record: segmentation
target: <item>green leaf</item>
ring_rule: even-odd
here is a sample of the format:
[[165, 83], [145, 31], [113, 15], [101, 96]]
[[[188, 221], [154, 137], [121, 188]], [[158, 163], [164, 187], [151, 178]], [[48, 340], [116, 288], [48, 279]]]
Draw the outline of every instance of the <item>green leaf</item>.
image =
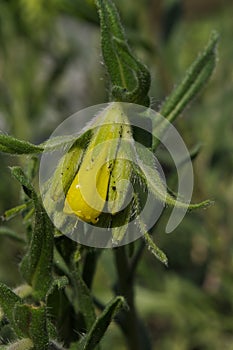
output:
[[0, 152], [2, 152], [16, 155], [20, 155], [39, 154], [45, 151], [47, 152], [62, 147], [72, 145], [75, 141], [80, 142], [84, 142], [88, 140], [90, 136], [91, 131], [87, 131], [79, 137], [78, 135], [72, 135], [55, 137], [44, 142], [39, 145], [35, 145], [29, 142], [15, 138], [11, 136], [0, 133]]
[[22, 204], [10, 209], [5, 211], [2, 217], [2, 219], [7, 221], [13, 218], [17, 215], [21, 213], [29, 207], [32, 203], [32, 201], [27, 201], [26, 203]]
[[33, 286], [34, 294], [38, 299], [44, 299], [50, 287], [52, 280], [53, 243], [53, 225], [43, 207], [41, 201], [38, 197], [33, 187], [20, 167], [11, 168], [12, 173], [22, 185], [25, 192], [33, 200], [35, 208], [35, 218], [33, 230], [28, 250], [21, 263], [20, 269], [23, 276], [29, 285]]
[[206, 83], [212, 74], [216, 63], [216, 48], [219, 36], [216, 32], [213, 32], [209, 42], [204, 50], [197, 58], [191, 66], [187, 71], [184, 78], [178, 86], [174, 90], [164, 103], [161, 108], [160, 113], [165, 117], [171, 122], [177, 117], [185, 107], [196, 95]]
[[14, 231], [7, 227], [3, 226], [1, 226], [0, 229], [0, 235], [8, 237], [12, 239], [21, 243], [25, 243], [25, 242], [24, 238], [19, 235]]
[[109, 325], [113, 319], [115, 315], [119, 312], [119, 310], [125, 306], [125, 301], [123, 297], [122, 296], [118, 296], [111, 301], [109, 303], [101, 314], [96, 320], [91, 329], [85, 337], [81, 340], [80, 345], [81, 345], [80, 349], [87, 350], [93, 350], [98, 344], [104, 335]]
[[30, 330], [30, 337], [32, 340], [34, 345], [34, 349], [37, 350], [44, 350], [48, 349], [49, 340], [47, 326], [46, 308], [45, 306], [42, 306], [38, 307], [31, 307], [31, 316], [29, 332]]
[[23, 335], [21, 331], [18, 328], [15, 322], [13, 313], [15, 305], [19, 303], [22, 303], [22, 299], [17, 295], [9, 288], [4, 284], [0, 282], [0, 305], [4, 313], [11, 324], [11, 325], [15, 331], [18, 336], [22, 336]]
[[2, 134], [0, 134], [0, 151], [7, 153], [18, 155], [25, 154], [32, 154], [39, 153], [43, 152], [43, 148], [40, 147], [32, 144], [26, 141], [20, 140], [8, 135]]
[[150, 86], [150, 74], [146, 67], [137, 59], [133, 55], [128, 45], [118, 12], [115, 6], [111, 0], [96, 0], [96, 3], [99, 13], [101, 29], [101, 38], [102, 52], [105, 65], [109, 75], [112, 89], [110, 99], [125, 102], [132, 102], [145, 105], [149, 105], [149, 100], [148, 93]]
[[48, 345], [49, 341], [47, 326], [46, 307], [44, 306], [38, 306], [40, 307], [24, 304], [16, 304], [14, 308], [14, 318], [18, 328], [19, 328], [24, 335], [29, 337], [32, 341], [34, 345], [34, 350], [44, 350], [48, 349]]
[[27, 253], [23, 259], [20, 266], [23, 276], [28, 283], [31, 284], [34, 290], [34, 294], [43, 299], [46, 295], [50, 287], [52, 280], [52, 272], [53, 250], [53, 226], [51, 222], [43, 208], [39, 203], [35, 203], [35, 221], [30, 244], [29, 249]]
[[29, 330], [31, 319], [31, 311], [29, 305], [24, 304], [20, 303], [16, 303], [14, 307], [13, 314], [15, 323], [17, 326], [17, 327], [24, 336], [25, 337], [30, 337], [29, 334]]
[[38, 201], [38, 199], [35, 191], [31, 183], [24, 173], [20, 167], [16, 166], [14, 167], [10, 167], [11, 172], [14, 177], [19, 181], [28, 197], [34, 200]]
[[[216, 63], [217, 55], [216, 50], [219, 36], [217, 32], [213, 32], [209, 41], [205, 49], [201, 52], [193, 63], [187, 71], [183, 79], [164, 102], [159, 112], [162, 116], [166, 118], [172, 123], [177, 117], [184, 109], [187, 105], [200, 91], [207, 82], [211, 76], [215, 67]], [[160, 133], [162, 134], [166, 127], [166, 123], [163, 124], [155, 126], [155, 127], [160, 129]], [[154, 140], [153, 149], [154, 151], [160, 142], [158, 140]]]

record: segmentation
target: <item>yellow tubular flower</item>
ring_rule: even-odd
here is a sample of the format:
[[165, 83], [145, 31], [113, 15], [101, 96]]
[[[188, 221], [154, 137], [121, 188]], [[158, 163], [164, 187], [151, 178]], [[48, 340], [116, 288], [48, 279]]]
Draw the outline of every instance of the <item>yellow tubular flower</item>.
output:
[[85, 153], [79, 169], [67, 193], [64, 208], [64, 212], [67, 214], [74, 214], [84, 221], [96, 224], [98, 221], [99, 216], [103, 210], [107, 199], [110, 179], [112, 170], [117, 153], [124, 126], [126, 116], [124, 114], [120, 106], [120, 103], [112, 103], [107, 110], [104, 110], [97, 118], [98, 125], [89, 144]]

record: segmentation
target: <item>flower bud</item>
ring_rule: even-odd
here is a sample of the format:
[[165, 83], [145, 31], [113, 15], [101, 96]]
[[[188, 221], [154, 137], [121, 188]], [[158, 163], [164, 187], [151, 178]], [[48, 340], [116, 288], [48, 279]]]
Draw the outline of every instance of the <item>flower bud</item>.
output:
[[[74, 214], [84, 221], [94, 224], [98, 222], [100, 214], [102, 213], [107, 201], [110, 200], [110, 212], [116, 213], [121, 207], [124, 201], [124, 196], [121, 179], [126, 177], [121, 175], [125, 173], [125, 162], [122, 167], [123, 160], [119, 162], [116, 160], [121, 146], [122, 135], [127, 134], [129, 139], [131, 136], [130, 126], [126, 125], [127, 118], [122, 109], [120, 103], [113, 103], [96, 118], [97, 123], [90, 142], [84, 155], [79, 169], [67, 193], [64, 208], [65, 214]], [[119, 202], [118, 204], [113, 204]]]

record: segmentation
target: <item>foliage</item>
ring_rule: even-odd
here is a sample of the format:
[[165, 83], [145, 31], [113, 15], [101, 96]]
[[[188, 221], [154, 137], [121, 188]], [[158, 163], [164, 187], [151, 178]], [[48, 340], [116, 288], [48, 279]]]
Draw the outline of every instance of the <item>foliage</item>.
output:
[[[224, 302], [218, 294], [210, 297], [193, 285], [191, 276], [187, 277], [188, 281], [174, 275], [173, 269], [183, 267], [183, 274], [191, 263], [185, 252], [191, 248], [193, 258], [198, 260], [210, 238], [202, 228], [202, 224], [206, 216], [210, 230], [214, 229], [211, 221], [216, 213], [216, 208], [212, 214], [193, 214], [180, 233], [183, 241], [175, 235], [165, 239], [162, 235], [157, 239], [167, 254], [171, 270], [165, 270], [161, 267], [157, 267], [157, 276], [152, 279], [154, 272], [150, 255], [146, 255], [147, 262], [141, 258], [145, 242], [136, 242], [128, 247], [118, 248], [108, 253], [78, 245], [56, 232], [43, 207], [36, 185], [37, 163], [34, 155], [41, 153], [48, 144], [42, 142], [38, 145], [21, 140], [31, 138], [29, 124], [35, 125], [41, 117], [41, 107], [45, 106], [51, 93], [73, 57], [69, 50], [62, 55], [55, 58], [54, 70], [39, 89], [34, 89], [33, 103], [28, 106], [30, 99], [30, 85], [24, 90], [22, 100], [24, 104], [18, 116], [23, 115], [27, 109], [27, 117], [25, 121], [28, 132], [18, 131], [18, 126], [14, 125], [16, 137], [0, 134], [0, 151], [11, 154], [26, 155], [28, 164], [19, 157], [20, 167], [11, 167], [11, 173], [18, 181], [22, 187], [21, 200], [18, 206], [6, 211], [3, 217], [6, 222], [0, 229], [0, 234], [16, 241], [18, 245], [23, 246], [24, 256], [20, 263], [21, 285], [14, 290], [0, 283], [0, 304], [2, 309], [0, 313], [2, 349], [93, 349], [105, 344], [104, 334], [110, 337], [115, 331], [107, 330], [113, 320], [125, 336], [130, 349], [151, 349], [150, 337], [139, 314], [148, 318], [152, 330], [159, 330], [160, 335], [153, 334], [153, 340], [159, 349], [192, 349], [196, 348], [211, 349], [218, 348], [211, 338], [210, 324], [222, 340], [227, 332], [232, 332], [230, 315], [225, 315], [223, 323], [219, 322], [217, 308], [213, 308], [212, 303], [218, 301], [219, 308]], [[108, 91], [110, 100], [127, 101], [147, 105], [153, 101], [148, 96], [151, 80], [149, 71], [134, 54], [128, 43], [115, 6], [111, 1], [96, 1], [100, 18], [102, 49], [104, 61], [108, 74]], [[196, 96], [212, 74], [216, 59], [217, 34], [215, 32], [207, 45], [187, 71], [184, 77], [162, 104], [160, 111], [173, 122], [189, 103]], [[20, 20], [16, 25], [13, 19], [9, 21], [14, 27], [18, 25], [21, 31], [14, 30], [10, 37], [2, 36], [2, 40], [15, 42], [18, 36], [29, 43], [33, 43], [31, 52], [36, 63], [34, 70], [36, 76], [39, 64], [38, 57], [45, 45], [43, 26], [49, 27], [58, 14], [74, 14], [97, 25], [97, 12], [92, 2], [85, 1], [83, 8], [68, 1], [53, 1], [51, 5], [51, 11], [42, 11], [43, 6], [37, 7], [41, 12], [40, 20], [36, 24], [38, 29], [38, 36], [29, 29], [33, 27], [33, 16], [27, 18], [25, 22], [21, 12]], [[109, 282], [112, 286], [103, 302], [99, 299], [95, 288], [99, 282], [94, 278], [98, 274], [97, 263], [108, 271], [111, 258], [116, 271], [113, 275], [109, 270]], [[206, 279], [217, 278], [224, 268], [221, 264], [221, 255], [227, 260], [226, 247], [222, 247], [222, 253], [209, 266]], [[145, 232], [146, 244], [153, 253], [163, 262], [166, 258], [153, 242], [151, 233]], [[222, 287], [228, 298], [223, 310], [231, 302], [230, 273], [225, 270]], [[20, 110], [5, 100], [0, 103], [7, 115], [15, 115]], [[215, 153], [208, 152], [208, 161], [215, 165], [222, 160], [215, 145]], [[8, 226], [9, 219], [20, 216], [25, 225], [20, 228]], [[201, 267], [190, 266], [191, 272], [197, 276], [197, 284], [201, 284]], [[11, 79], [12, 91], [17, 91], [17, 83], [21, 77], [20, 73]], [[19, 2], [21, 9], [34, 12], [27, 0]], [[208, 186], [208, 180], [204, 180], [206, 165], [202, 160], [200, 171], [203, 176], [203, 186]], [[10, 19], [15, 14], [9, 10], [13, 2], [2, 5]], [[135, 273], [140, 261], [138, 274], [142, 284], [135, 289]], [[163, 230], [163, 218], [154, 231]], [[212, 254], [219, 249], [217, 243], [213, 242]], [[158, 149], [158, 141], [154, 139], [153, 150]], [[195, 236], [192, 231], [201, 230], [199, 235]], [[11, 63], [4, 72], [11, 72]], [[193, 135], [182, 126], [185, 134]], [[56, 144], [50, 147], [56, 147], [62, 141], [58, 139]], [[216, 172], [212, 177], [221, 178]], [[14, 44], [8, 44], [7, 52]], [[170, 331], [171, 337], [163, 336]], [[168, 166], [171, 179], [173, 173]], [[148, 284], [148, 290], [144, 288], [143, 284]], [[27, 86], [22, 81], [22, 89]], [[170, 310], [175, 310], [172, 318]]]

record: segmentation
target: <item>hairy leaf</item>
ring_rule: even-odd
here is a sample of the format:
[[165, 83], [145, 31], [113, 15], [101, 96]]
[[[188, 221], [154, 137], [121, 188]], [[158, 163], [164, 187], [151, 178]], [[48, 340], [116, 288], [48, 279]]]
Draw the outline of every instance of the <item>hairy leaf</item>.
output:
[[0, 282], [0, 305], [4, 313], [11, 324], [12, 327], [18, 336], [22, 336], [23, 334], [18, 328], [16, 323], [15, 322], [13, 311], [16, 304], [22, 303], [22, 299], [17, 295], [9, 288], [4, 284]]
[[[196, 59], [187, 71], [182, 81], [176, 87], [173, 91], [167, 98], [163, 104], [159, 112], [162, 116], [166, 118], [171, 122], [175, 120], [188, 104], [200, 91], [207, 82], [211, 76], [215, 67], [217, 56], [216, 50], [219, 36], [217, 32], [213, 32], [209, 42], [204, 50], [200, 53]], [[154, 125], [159, 131], [162, 134], [166, 128], [166, 123], [158, 125]], [[158, 147], [159, 141], [155, 138], [153, 145], [153, 151]]]
[[53, 226], [43, 207], [41, 202], [31, 184], [20, 167], [12, 167], [12, 173], [22, 185], [25, 192], [29, 197], [33, 199], [35, 208], [35, 217], [34, 226], [28, 250], [22, 261], [20, 266], [22, 274], [26, 281], [33, 287], [34, 295], [40, 298], [45, 298], [46, 295], [50, 287], [52, 280], [52, 271], [53, 251]]
[[102, 51], [105, 65], [109, 75], [112, 89], [111, 95], [111, 99], [124, 102], [132, 102], [145, 105], [149, 105], [149, 100], [148, 93], [150, 86], [150, 74], [146, 67], [136, 58], [134, 56], [131, 51], [127, 42], [117, 9], [111, 0], [96, 0], [96, 3], [99, 13], [101, 29], [101, 37]]
[[93, 350], [98, 344], [104, 335], [109, 325], [118, 311], [123, 307], [125, 306], [125, 301], [123, 297], [122, 296], [118, 296], [111, 301], [109, 303], [98, 318], [96, 320], [91, 329], [88, 333], [85, 338], [82, 339], [80, 345], [81, 345], [80, 349], [87, 350]]
[[34, 145], [29, 142], [21, 140], [18, 139], [8, 135], [2, 134], [0, 134], [0, 151], [7, 153], [19, 155], [22, 154], [32, 154], [39, 153], [43, 152], [43, 148], [39, 146]]

